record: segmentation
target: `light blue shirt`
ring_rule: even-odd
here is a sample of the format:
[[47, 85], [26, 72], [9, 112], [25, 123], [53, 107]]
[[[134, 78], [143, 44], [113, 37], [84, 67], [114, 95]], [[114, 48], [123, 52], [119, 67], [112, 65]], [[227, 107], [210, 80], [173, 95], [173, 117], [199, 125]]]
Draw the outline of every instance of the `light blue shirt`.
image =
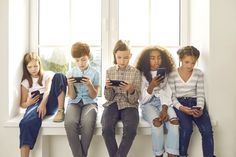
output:
[[[70, 97], [68, 103], [71, 104], [77, 103], [81, 101], [82, 100], [84, 105], [89, 104], [96, 104], [96, 99], [97, 98], [93, 99], [89, 96], [89, 91], [87, 86], [82, 84], [83, 83], [74, 83], [75, 89], [77, 94], [75, 99], [71, 99]], [[99, 86], [99, 72], [89, 65], [87, 69], [83, 71], [81, 70], [77, 67], [75, 67], [68, 71], [67, 76], [70, 77], [82, 77], [82, 76], [90, 78], [91, 81], [94, 86]]]

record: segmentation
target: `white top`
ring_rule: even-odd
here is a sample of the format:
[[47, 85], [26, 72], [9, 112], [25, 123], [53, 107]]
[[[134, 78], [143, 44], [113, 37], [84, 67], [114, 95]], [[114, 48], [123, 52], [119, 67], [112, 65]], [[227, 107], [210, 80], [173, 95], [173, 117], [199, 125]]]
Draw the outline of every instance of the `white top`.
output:
[[205, 101], [204, 82], [204, 76], [203, 72], [199, 69], [193, 69], [192, 75], [190, 77], [186, 82], [181, 78], [177, 70], [176, 70], [169, 74], [168, 81], [170, 86], [173, 94], [172, 101], [173, 99], [173, 104], [178, 110], [180, 106], [183, 106], [178, 102], [177, 98], [182, 97], [186, 97], [197, 98], [197, 106], [201, 107], [203, 110]]
[[[153, 96], [161, 98], [160, 99], [161, 105], [165, 105], [170, 106], [172, 103], [171, 97], [172, 95], [171, 89], [167, 81], [167, 77], [165, 78], [163, 83], [162, 83], [158, 86], [154, 88], [152, 94], [149, 94], [147, 91], [148, 85], [149, 87], [149, 82], [148, 82], [143, 74], [142, 75], [141, 93], [139, 100], [141, 104], [144, 104], [150, 101], [150, 100]], [[156, 76], [157, 71], [151, 71], [152, 78]]]
[[43, 93], [45, 92], [45, 88], [47, 88], [45, 86], [46, 80], [50, 79], [48, 78], [53, 78], [53, 77], [55, 73], [51, 71], [46, 71], [43, 73], [43, 77], [42, 84], [44, 86], [40, 86], [37, 81], [38, 81], [38, 78], [33, 78], [32, 76], [33, 83], [31, 88], [29, 88], [29, 83], [27, 79], [24, 79], [21, 83], [21, 85], [25, 87], [27, 90], [28, 88], [28, 95], [31, 96], [30, 93], [34, 91], [39, 90], [41, 95]]

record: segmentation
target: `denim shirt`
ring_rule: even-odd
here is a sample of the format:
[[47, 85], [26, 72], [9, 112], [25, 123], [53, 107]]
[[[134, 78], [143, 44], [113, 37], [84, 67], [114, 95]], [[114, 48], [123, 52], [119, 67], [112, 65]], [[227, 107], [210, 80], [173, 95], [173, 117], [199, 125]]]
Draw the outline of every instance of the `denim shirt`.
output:
[[[76, 104], [78, 103], [82, 100], [84, 105], [89, 104], [96, 104], [96, 99], [97, 98], [93, 99], [89, 96], [89, 91], [87, 86], [82, 84], [83, 83], [74, 83], [74, 85], [76, 92], [77, 95], [76, 95], [75, 99], [73, 99], [69, 98], [68, 103], [71, 104]], [[80, 77], [84, 76], [90, 78], [91, 81], [94, 86], [99, 86], [99, 73], [95, 69], [90, 66], [89, 65], [87, 69], [83, 71], [81, 70], [77, 67], [75, 67], [68, 71], [67, 76], [68, 77]]]

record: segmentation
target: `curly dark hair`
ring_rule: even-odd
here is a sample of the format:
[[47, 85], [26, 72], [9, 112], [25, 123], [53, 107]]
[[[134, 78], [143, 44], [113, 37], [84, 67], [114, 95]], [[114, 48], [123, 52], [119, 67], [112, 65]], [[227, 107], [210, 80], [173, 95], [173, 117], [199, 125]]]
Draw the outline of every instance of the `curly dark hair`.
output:
[[171, 55], [168, 50], [160, 46], [150, 46], [148, 47], [147, 47], [142, 51], [140, 56], [137, 62], [136, 68], [142, 72], [149, 83], [152, 79], [150, 64], [150, 53], [153, 51], [158, 51], [160, 53], [162, 62], [159, 68], [164, 67], [166, 68], [166, 73], [168, 74], [175, 69], [175, 65], [174, 61]]

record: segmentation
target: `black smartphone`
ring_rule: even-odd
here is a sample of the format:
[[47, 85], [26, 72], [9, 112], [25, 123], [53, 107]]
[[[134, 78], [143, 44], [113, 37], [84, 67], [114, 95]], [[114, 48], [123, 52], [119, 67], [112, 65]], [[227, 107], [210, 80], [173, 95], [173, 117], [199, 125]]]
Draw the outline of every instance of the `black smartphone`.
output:
[[76, 81], [76, 83], [81, 83], [81, 80], [86, 77], [73, 77]]
[[157, 77], [159, 75], [161, 77], [165, 77], [166, 75], [166, 68], [158, 68], [157, 71], [157, 75], [156, 73]]
[[37, 90], [32, 92], [31, 93], [31, 97], [33, 98], [37, 96], [37, 95], [41, 95], [40, 94], [39, 90]]
[[201, 107], [197, 106], [192, 106], [192, 110], [193, 109], [201, 110]]
[[110, 81], [112, 84], [112, 86], [118, 86], [122, 83], [126, 83], [125, 84], [127, 83], [121, 80], [110, 80]]

